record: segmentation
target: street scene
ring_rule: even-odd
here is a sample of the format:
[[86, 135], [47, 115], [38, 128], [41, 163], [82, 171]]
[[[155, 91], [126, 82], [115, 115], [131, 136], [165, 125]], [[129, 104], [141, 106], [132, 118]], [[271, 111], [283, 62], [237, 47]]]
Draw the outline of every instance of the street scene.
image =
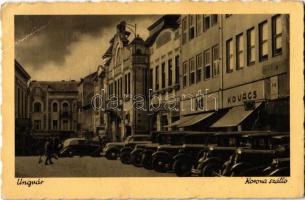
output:
[[22, 177], [213, 177], [290, 176], [290, 143], [289, 32], [289, 14], [212, 14], [178, 15], [43, 15], [15, 15], [15, 84], [15, 177]]

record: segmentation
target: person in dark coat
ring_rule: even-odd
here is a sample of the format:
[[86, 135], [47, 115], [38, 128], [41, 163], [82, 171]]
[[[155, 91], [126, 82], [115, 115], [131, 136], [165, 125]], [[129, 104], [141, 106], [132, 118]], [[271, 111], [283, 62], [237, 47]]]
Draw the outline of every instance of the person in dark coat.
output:
[[46, 143], [45, 144], [45, 154], [46, 156], [45, 165], [52, 164], [53, 164], [52, 160], [50, 159], [52, 159], [53, 149], [53, 143], [52, 139], [48, 139]]

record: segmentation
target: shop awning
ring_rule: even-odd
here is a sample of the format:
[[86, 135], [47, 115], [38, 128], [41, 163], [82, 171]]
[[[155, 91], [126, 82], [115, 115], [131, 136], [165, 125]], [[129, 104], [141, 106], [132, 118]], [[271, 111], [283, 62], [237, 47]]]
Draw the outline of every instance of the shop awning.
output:
[[213, 128], [228, 127], [232, 127], [237, 126], [244, 121], [247, 117], [251, 115], [251, 113], [261, 105], [261, 102], [255, 104], [255, 109], [253, 110], [245, 110], [244, 106], [237, 106], [232, 108], [220, 119], [211, 126]]
[[193, 119], [194, 116], [188, 116], [184, 117], [176, 121], [170, 125], [163, 126], [166, 127], [174, 127], [184, 123], [192, 119]]
[[189, 120], [185, 122], [178, 125], [178, 127], [186, 127], [191, 126], [200, 122], [205, 119], [206, 119], [211, 116], [214, 112], [207, 112], [209, 113], [204, 113], [192, 116], [193, 117]]

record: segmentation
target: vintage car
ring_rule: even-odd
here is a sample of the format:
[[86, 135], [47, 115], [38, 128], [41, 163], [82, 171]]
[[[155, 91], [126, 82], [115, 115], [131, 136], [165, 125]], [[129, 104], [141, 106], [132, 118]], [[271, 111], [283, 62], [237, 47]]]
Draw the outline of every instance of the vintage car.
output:
[[208, 144], [209, 137], [211, 137], [216, 133], [210, 132], [202, 132], [186, 131], [184, 140], [183, 145], [177, 144], [179, 145], [170, 145], [172, 144], [160, 145], [158, 146], [158, 150], [153, 154], [152, 161], [153, 167], [156, 171], [160, 172], [164, 172], [169, 171], [174, 168], [180, 176], [185, 176], [184, 174], [179, 172], [184, 172], [189, 171], [185, 169], [190, 167], [190, 171], [191, 170], [194, 160], [198, 159], [198, 156], [201, 157]]
[[150, 136], [147, 134], [143, 135], [136, 135], [128, 136], [124, 142], [111, 142], [106, 144], [103, 150], [103, 152], [105, 156], [108, 160], [116, 160], [119, 156], [122, 148], [127, 144], [131, 142], [140, 141], [146, 141], [150, 140]]
[[68, 138], [70, 139], [66, 139], [63, 143], [63, 146], [59, 154], [60, 157], [64, 157], [81, 156], [86, 156], [84, 155], [93, 156], [99, 156], [101, 152], [100, 151], [100, 145], [93, 142], [84, 138]]
[[[229, 176], [265, 176], [269, 170], [265, 169], [272, 165], [272, 162], [278, 161], [282, 158], [288, 158], [290, 153], [289, 142], [289, 133], [282, 133], [273, 132], [269, 133], [262, 133], [256, 134], [249, 136], [244, 136], [251, 141], [251, 147], [247, 149], [242, 149], [240, 148], [236, 150], [234, 157], [229, 165], [231, 166], [229, 170], [226, 170], [226, 172], [222, 172], [222, 175]], [[271, 171], [268, 172], [271, 173]]]
[[160, 133], [157, 138], [158, 142], [159, 143], [146, 144], [142, 150], [142, 159], [141, 159], [143, 167], [150, 170], [153, 169], [152, 160], [152, 154], [158, 150], [158, 146], [163, 145], [169, 144], [170, 145], [179, 145], [181, 146], [184, 142], [185, 132], [178, 131], [174, 131], [172, 132], [168, 132]]
[[263, 174], [267, 176], [282, 176], [280, 177], [286, 176], [290, 176], [290, 158], [288, 157], [284, 157], [286, 158], [279, 158], [273, 159], [273, 160], [270, 166], [269, 166], [263, 170]]

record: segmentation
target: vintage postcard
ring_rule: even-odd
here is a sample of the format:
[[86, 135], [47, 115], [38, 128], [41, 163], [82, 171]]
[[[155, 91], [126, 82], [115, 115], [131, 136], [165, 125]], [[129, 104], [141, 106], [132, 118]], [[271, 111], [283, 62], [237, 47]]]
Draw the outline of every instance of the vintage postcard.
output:
[[95, 198], [99, 199], [154, 198], [270, 198], [294, 198], [304, 196], [304, 112], [303, 45], [304, 17], [303, 4], [299, 2], [233, 2], [229, 3], [179, 2], [138, 2], [122, 3], [114, 2], [92, 3], [35, 3], [3, 4], [2, 9], [2, 75], [3, 103], [2, 107], [3, 139], [2, 159], [3, 165], [2, 184], [2, 197], [9, 199], [59, 199], [74, 199]]

